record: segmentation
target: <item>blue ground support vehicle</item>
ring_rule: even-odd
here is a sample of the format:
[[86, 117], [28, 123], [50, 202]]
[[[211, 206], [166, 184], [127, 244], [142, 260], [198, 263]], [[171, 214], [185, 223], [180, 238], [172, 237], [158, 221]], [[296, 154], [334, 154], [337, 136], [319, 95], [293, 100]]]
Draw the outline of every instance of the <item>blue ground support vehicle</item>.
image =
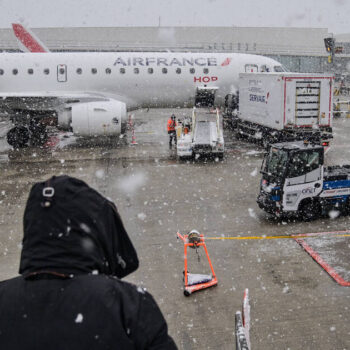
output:
[[324, 167], [324, 148], [319, 145], [299, 141], [293, 142], [272, 144], [264, 159], [261, 170], [262, 176], [259, 196], [258, 194], [257, 202], [260, 208], [277, 216], [287, 216], [293, 214], [297, 214], [308, 220], [320, 215], [328, 214], [332, 210], [350, 213], [350, 165]]

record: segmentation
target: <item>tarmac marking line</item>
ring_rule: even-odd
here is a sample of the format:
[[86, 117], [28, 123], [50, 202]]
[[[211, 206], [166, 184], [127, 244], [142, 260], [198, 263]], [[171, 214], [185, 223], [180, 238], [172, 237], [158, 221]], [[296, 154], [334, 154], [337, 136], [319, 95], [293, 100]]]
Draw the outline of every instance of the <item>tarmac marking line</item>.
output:
[[220, 240], [230, 239], [235, 240], [256, 239], [260, 240], [265, 239], [275, 239], [294, 238], [311, 237], [317, 237], [323, 235], [330, 235], [333, 237], [350, 237], [350, 230], [344, 230], [342, 231], [335, 231], [319, 232], [301, 233], [290, 235], [269, 236], [265, 235], [257, 236], [234, 236], [212, 237], [205, 237], [205, 239]]
[[343, 286], [350, 287], [350, 281], [345, 281], [324, 259], [307, 244], [303, 238], [312, 238], [319, 237], [325, 235], [332, 237], [350, 237], [350, 230], [341, 231], [321, 232], [298, 234], [290, 235], [268, 236], [240, 236], [218, 237], [206, 237], [205, 240], [257, 240], [280, 239], [294, 239], [315, 261], [336, 281], [339, 285]]
[[321, 258], [321, 256], [312, 249], [304, 240], [299, 238], [295, 238], [295, 241], [304, 248], [305, 251], [323, 268], [336, 282], [342, 286], [345, 286], [350, 287], [350, 281], [346, 281], [336, 272], [334, 268], [333, 268]]
[[[318, 237], [325, 233], [315, 233], [313, 234], [301, 234], [286, 236], [288, 235], [278, 236], [245, 236], [215, 237], [205, 237], [206, 240], [260, 240], [281, 239], [290, 239], [307, 238]], [[350, 237], [350, 233], [348, 234], [331, 234], [332, 237]]]

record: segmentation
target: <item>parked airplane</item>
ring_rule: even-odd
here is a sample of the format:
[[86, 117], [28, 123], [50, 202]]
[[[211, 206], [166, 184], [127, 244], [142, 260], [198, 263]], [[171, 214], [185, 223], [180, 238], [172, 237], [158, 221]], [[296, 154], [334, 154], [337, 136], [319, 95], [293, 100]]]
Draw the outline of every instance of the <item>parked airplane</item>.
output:
[[4, 53], [0, 54], [0, 111], [7, 113], [15, 125], [7, 134], [8, 143], [15, 147], [25, 146], [29, 141], [40, 144], [46, 140], [45, 122], [49, 117], [57, 122], [58, 127], [69, 129], [81, 136], [116, 135], [125, 132], [127, 121], [127, 110], [143, 107], [168, 107], [202, 105], [224, 105], [225, 97], [236, 93], [238, 84], [238, 76], [240, 72], [268, 71], [283, 71], [284, 69], [279, 62], [263, 56], [233, 53], [158, 53], [154, 52], [134, 53], [90, 53]]
[[25, 52], [51, 52], [30, 29], [26, 28], [21, 24], [17, 23], [13, 23], [12, 25], [14, 33], [18, 41], [19, 46], [22, 51]]

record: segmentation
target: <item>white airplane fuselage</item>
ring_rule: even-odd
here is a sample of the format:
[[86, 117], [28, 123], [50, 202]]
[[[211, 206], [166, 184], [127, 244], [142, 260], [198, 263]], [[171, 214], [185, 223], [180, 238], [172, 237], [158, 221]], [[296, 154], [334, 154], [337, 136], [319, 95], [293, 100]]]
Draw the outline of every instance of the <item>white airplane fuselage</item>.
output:
[[137, 53], [43, 53], [0, 53], [0, 112], [6, 112], [15, 126], [7, 133], [7, 142], [18, 149], [30, 143], [43, 144], [47, 137], [45, 122], [47, 116], [55, 119], [59, 128], [72, 131], [81, 136], [115, 136], [125, 133], [127, 122], [127, 111], [140, 107], [190, 107], [195, 105], [208, 106], [223, 106], [228, 95], [235, 95], [238, 89], [239, 72], [283, 71], [281, 64], [272, 59], [258, 55], [215, 53], [170, 53], [147, 52]]
[[[128, 109], [138, 107], [192, 106], [194, 102], [197, 88], [217, 88], [215, 104], [222, 105], [227, 94], [236, 92], [238, 88], [238, 74], [251, 69], [261, 71], [261, 67], [267, 67], [272, 72], [275, 66], [281, 68], [281, 64], [272, 59], [257, 55], [217, 53], [132, 53], [46, 53], [0, 54], [0, 96], [18, 96], [22, 93], [26, 95], [40, 96], [48, 94], [57, 95], [73, 95], [81, 93], [88, 93], [92, 95], [101, 95], [125, 102]], [[27, 70], [32, 70], [30, 75]]]

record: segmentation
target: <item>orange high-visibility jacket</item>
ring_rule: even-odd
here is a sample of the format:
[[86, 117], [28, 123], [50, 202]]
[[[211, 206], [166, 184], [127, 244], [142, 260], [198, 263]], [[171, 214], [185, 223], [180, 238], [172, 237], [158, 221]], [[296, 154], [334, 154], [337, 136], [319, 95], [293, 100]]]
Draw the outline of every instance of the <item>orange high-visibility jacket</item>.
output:
[[177, 125], [176, 121], [171, 119], [172, 118], [170, 118], [167, 123], [167, 130], [170, 131], [175, 131], [175, 128]]

